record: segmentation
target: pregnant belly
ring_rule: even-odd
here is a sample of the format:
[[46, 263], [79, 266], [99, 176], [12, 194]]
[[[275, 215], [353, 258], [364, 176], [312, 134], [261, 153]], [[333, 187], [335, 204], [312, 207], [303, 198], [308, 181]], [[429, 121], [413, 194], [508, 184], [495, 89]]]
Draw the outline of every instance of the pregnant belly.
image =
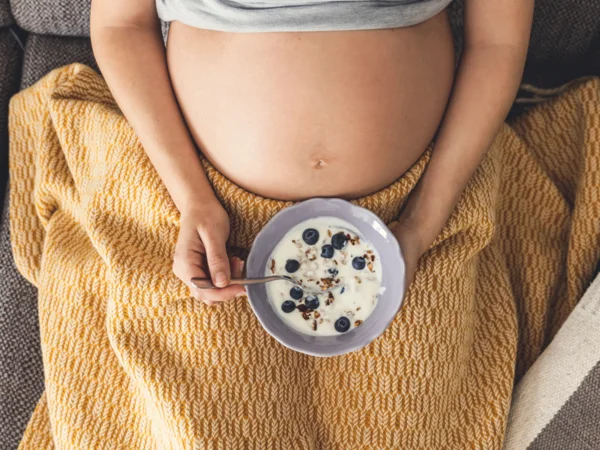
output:
[[353, 198], [374, 192], [390, 184], [404, 173], [419, 157], [431, 141], [444, 113], [453, 81], [454, 51], [447, 16], [444, 12], [424, 23], [413, 27], [379, 30], [290, 33], [228, 33], [192, 28], [176, 21], [171, 24], [167, 48], [167, 59], [173, 88], [192, 136], [201, 151], [221, 173], [245, 189], [266, 197], [287, 200], [298, 200], [318, 196]]

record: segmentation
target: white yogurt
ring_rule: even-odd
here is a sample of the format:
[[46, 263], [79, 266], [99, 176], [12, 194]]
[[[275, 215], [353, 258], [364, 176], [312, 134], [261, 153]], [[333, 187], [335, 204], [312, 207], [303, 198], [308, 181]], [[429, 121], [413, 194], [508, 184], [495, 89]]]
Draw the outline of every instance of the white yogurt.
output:
[[[265, 275], [288, 275], [299, 281], [306, 289], [300, 299], [293, 299], [291, 291], [293, 284], [285, 281], [276, 281], [266, 284], [269, 300], [283, 321], [294, 329], [306, 334], [324, 336], [337, 335], [347, 332], [360, 325], [369, 317], [376, 305], [381, 289], [382, 269], [379, 256], [373, 246], [364, 240], [350, 223], [335, 217], [321, 217], [302, 222], [289, 231], [273, 250], [266, 268]], [[333, 257], [327, 258], [322, 256], [323, 246], [332, 244], [332, 237], [341, 232], [346, 236], [346, 241], [342, 249], [333, 249]], [[303, 233], [308, 229], [316, 230], [319, 236], [316, 243], [307, 243], [303, 238]], [[315, 308], [314, 300], [310, 301], [311, 294], [305, 291], [320, 291], [334, 285], [332, 292], [317, 294], [319, 305]], [[293, 261], [288, 269], [295, 264], [300, 267], [290, 274], [286, 268], [287, 261]], [[339, 322], [337, 331], [335, 323], [342, 317], [346, 318]], [[344, 329], [343, 322], [348, 326], [346, 331], [338, 331]], [[364, 261], [364, 269], [360, 267]], [[285, 306], [289, 312], [284, 311]]]

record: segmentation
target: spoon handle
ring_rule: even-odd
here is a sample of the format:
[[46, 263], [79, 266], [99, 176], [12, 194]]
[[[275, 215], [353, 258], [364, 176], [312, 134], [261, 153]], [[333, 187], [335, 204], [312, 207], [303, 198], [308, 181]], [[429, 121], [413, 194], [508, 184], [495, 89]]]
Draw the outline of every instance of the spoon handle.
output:
[[[286, 279], [282, 276], [268, 276], [270, 277], [252, 278], [232, 278], [230, 281], [230, 285], [250, 285], [257, 284], [279, 280]], [[217, 288], [213, 283], [210, 278], [192, 278], [191, 282], [196, 288], [201, 289], [213, 289]]]

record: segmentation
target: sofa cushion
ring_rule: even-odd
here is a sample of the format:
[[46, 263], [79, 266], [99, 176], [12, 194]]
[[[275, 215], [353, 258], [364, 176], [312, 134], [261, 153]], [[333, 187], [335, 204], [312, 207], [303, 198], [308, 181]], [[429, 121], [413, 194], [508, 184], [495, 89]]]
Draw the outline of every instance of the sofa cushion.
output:
[[11, 250], [8, 211], [8, 195], [0, 228], [0, 449], [16, 449], [37, 402], [44, 390], [42, 357], [41, 353], [37, 309], [37, 290], [19, 274], [15, 266]]
[[524, 77], [525, 81], [540, 87], [549, 87], [561, 85], [572, 79], [588, 75], [600, 75], [600, 2], [596, 0], [549, 0], [536, 2], [528, 56]]
[[30, 32], [42, 34], [49, 34], [65, 36], [89, 36], [89, 21], [91, 0], [11, 0], [12, 14], [17, 24], [22, 28]]
[[566, 64], [579, 62], [588, 55], [598, 41], [600, 34], [600, 2], [596, 0], [575, 0], [563, 1], [554, 0], [536, 2], [530, 44], [529, 60], [533, 63], [561, 63]]
[[21, 67], [22, 51], [19, 42], [7, 27], [0, 29], [0, 60], [2, 64], [0, 68], [0, 212], [2, 209], [3, 199], [8, 173], [8, 132], [7, 128], [8, 110], [9, 99], [18, 90]]
[[600, 448], [600, 361], [588, 374], [573, 394], [531, 444], [528, 450], [563, 450], [594, 449]]
[[14, 22], [11, 11], [9, 0], [0, 0], [0, 28], [11, 24]]
[[88, 65], [98, 72], [99, 70], [95, 60], [89, 38], [64, 37], [60, 36], [50, 36], [34, 34], [30, 34], [26, 42], [21, 83], [21, 89], [27, 88], [55, 68], [75, 62], [79, 62]]
[[[546, 0], [535, 2], [534, 16], [524, 76], [524, 82], [533, 84], [539, 87], [551, 87], [558, 86], [572, 79], [587, 75], [600, 75], [600, 0]], [[463, 20], [464, 0], [454, 0], [448, 8], [457, 54], [460, 55], [463, 44], [464, 25]]]
[[[89, 37], [90, 21], [90, 10], [91, 0], [11, 0], [13, 18], [20, 27], [32, 33], [79, 37]], [[0, 0], [0, 21], [2, 17], [2, 4], [9, 0]], [[163, 33], [163, 38], [166, 31], [166, 23], [161, 21], [161, 25]]]

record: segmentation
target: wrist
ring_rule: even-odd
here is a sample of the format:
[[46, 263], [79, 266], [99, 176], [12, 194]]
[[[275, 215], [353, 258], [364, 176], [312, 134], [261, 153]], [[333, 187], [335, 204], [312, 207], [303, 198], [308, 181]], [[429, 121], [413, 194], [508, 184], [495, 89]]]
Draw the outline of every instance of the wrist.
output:
[[202, 215], [207, 215], [208, 212], [223, 208], [221, 204], [212, 190], [209, 192], [204, 192], [194, 196], [189, 196], [186, 200], [182, 201], [182, 205], [177, 207], [182, 217], [194, 216], [199, 214]]
[[173, 190], [171, 196], [181, 215], [189, 215], [196, 212], [208, 210], [220, 206], [220, 203], [203, 171], [201, 176], [195, 176], [193, 182], [183, 180], [179, 181]]
[[423, 216], [427, 206], [423, 204], [421, 186], [419, 185], [409, 196], [405, 205], [397, 219], [397, 227], [398, 233], [405, 237], [402, 238], [411, 249], [420, 256], [428, 250], [435, 237], [429, 237], [432, 233], [430, 230], [432, 226], [432, 216]]
[[410, 194], [403, 209], [397, 219], [398, 226], [415, 241], [420, 254], [427, 252], [445, 226], [457, 202], [461, 192], [461, 186], [447, 180], [440, 184], [438, 175], [431, 171], [427, 172]]

